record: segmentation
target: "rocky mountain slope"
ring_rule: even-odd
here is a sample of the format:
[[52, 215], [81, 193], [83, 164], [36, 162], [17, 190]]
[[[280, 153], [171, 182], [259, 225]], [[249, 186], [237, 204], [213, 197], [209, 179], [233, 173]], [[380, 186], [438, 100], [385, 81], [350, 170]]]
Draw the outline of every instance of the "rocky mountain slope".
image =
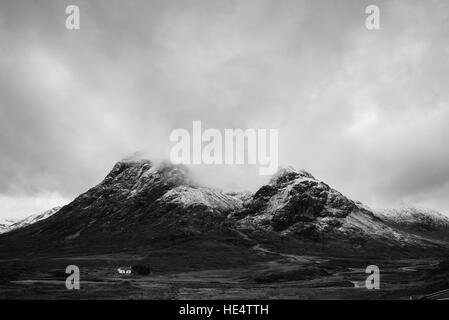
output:
[[204, 260], [211, 256], [228, 263], [241, 263], [277, 255], [319, 254], [373, 256], [442, 254], [447, 253], [446, 233], [423, 233], [367, 208], [351, 200], [303, 170], [297, 171], [292, 168], [281, 169], [269, 182], [254, 193], [228, 193], [198, 185], [190, 179], [187, 168], [166, 163], [156, 165], [150, 160], [124, 160], [117, 163], [103, 181], [48, 218], [0, 236], [0, 258], [27, 254], [52, 256], [59, 255], [122, 252], [143, 252], [170, 249]]
[[402, 252], [414, 251], [418, 248], [431, 250], [448, 245], [438, 237], [426, 237], [419, 233], [415, 233], [393, 225], [390, 220], [384, 219], [362, 204], [354, 202], [326, 184], [316, 179], [309, 173], [303, 170], [297, 171], [292, 168], [286, 168], [279, 171], [268, 184], [259, 189], [244, 205], [243, 217], [239, 220], [238, 225], [249, 230], [256, 228], [276, 232], [280, 237], [298, 239], [317, 251], [328, 249], [328, 252], [342, 252], [354, 254], [360, 253], [364, 254], [397, 251], [399, 247]]

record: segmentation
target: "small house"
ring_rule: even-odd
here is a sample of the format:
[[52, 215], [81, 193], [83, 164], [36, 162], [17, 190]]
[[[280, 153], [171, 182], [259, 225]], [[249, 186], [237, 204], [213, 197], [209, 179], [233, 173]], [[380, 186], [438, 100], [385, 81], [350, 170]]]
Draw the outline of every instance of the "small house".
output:
[[121, 267], [117, 269], [118, 273], [124, 275], [131, 275], [132, 273], [132, 267]]

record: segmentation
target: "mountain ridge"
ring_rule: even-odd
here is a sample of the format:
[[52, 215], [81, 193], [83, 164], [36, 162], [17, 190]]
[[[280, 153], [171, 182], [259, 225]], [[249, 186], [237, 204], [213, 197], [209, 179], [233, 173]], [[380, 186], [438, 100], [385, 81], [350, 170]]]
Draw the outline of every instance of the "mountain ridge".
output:
[[412, 231], [350, 199], [304, 170], [296, 170], [290, 167], [280, 169], [269, 182], [254, 192], [231, 193], [199, 185], [192, 180], [186, 167], [165, 162], [158, 164], [146, 159], [127, 159], [118, 162], [100, 183], [79, 196], [73, 201], [48, 218], [0, 236], [0, 256], [27, 254], [40, 255], [62, 255], [80, 253], [99, 253], [140, 250], [146, 252], [163, 248], [192, 244], [189, 252], [197, 247], [206, 247], [217, 254], [226, 249], [228, 257], [247, 254], [256, 260], [274, 254], [297, 254], [376, 255], [408, 255], [447, 252], [448, 245], [446, 236]]
[[0, 234], [9, 232], [17, 229], [22, 228], [35, 223], [42, 220], [46, 219], [60, 210], [62, 208], [59, 206], [57, 206], [43, 212], [37, 214], [33, 214], [25, 218], [21, 219], [8, 219], [2, 220], [7, 223], [0, 223]]

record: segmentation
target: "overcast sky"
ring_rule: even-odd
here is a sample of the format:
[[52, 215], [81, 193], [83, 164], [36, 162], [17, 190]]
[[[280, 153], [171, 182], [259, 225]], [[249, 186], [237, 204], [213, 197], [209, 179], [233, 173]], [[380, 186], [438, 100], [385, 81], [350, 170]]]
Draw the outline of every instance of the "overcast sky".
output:
[[[229, 0], [129, 1], [98, 0], [92, 1], [23, 1], [1, 0], [0, 6], [0, 218], [25, 216], [68, 202], [103, 179], [115, 162], [135, 151], [141, 151], [158, 160], [169, 158], [169, 132], [179, 127], [191, 130], [193, 120], [200, 120], [206, 128], [279, 128], [279, 164], [303, 168], [351, 198], [373, 206], [384, 207], [407, 203], [425, 206], [449, 213], [449, 1], [389, 1], [298, 1]], [[258, 176], [257, 167], [232, 167], [217, 166], [192, 168], [199, 181], [226, 189], [255, 189], [269, 178]], [[71, 4], [79, 5], [81, 12], [81, 30], [69, 31], [65, 28], [65, 7]], [[375, 4], [380, 7], [381, 31], [368, 31], [365, 26], [365, 6]]]

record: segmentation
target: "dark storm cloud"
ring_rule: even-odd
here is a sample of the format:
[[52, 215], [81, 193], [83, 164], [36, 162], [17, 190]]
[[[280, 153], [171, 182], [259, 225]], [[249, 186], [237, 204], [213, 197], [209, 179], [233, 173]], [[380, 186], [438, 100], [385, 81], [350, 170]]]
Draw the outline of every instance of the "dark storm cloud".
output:
[[[350, 196], [372, 205], [393, 205], [402, 201], [426, 205], [449, 212], [449, 201], [444, 195], [449, 188], [449, 153], [446, 147], [449, 136], [448, 77], [449, 4], [445, 1], [375, 1], [381, 7], [381, 31], [368, 31], [364, 25], [366, 1], [197, 1], [1, 1], [0, 6], [0, 160], [0, 215], [23, 214], [16, 203], [31, 203], [26, 210], [68, 200], [100, 181], [117, 160], [139, 149], [158, 159], [168, 158], [170, 131], [178, 127], [191, 128], [192, 120], [201, 120], [206, 127], [225, 128], [278, 128], [280, 132], [280, 163], [305, 168]], [[215, 178], [213, 184], [227, 188], [254, 188], [267, 179], [258, 177], [255, 170], [244, 168], [193, 168], [202, 182], [212, 173]], [[65, 30], [65, 6], [76, 3], [81, 8], [81, 28], [78, 32]]]

